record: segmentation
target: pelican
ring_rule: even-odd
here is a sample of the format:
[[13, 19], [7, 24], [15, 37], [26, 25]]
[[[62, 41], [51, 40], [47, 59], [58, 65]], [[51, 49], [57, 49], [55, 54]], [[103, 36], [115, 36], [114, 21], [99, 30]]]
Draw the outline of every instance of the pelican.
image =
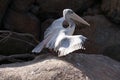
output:
[[[87, 38], [82, 35], [73, 35], [74, 31], [76, 26], [74, 21], [76, 21], [80, 23], [84, 24], [88, 26], [90, 26], [90, 24], [85, 21], [85, 20], [80, 17], [74, 12], [70, 9], [64, 9], [63, 12], [63, 17], [57, 19], [53, 21], [53, 23], [48, 27], [44, 33], [44, 40], [37, 45], [32, 51], [34, 53], [39, 53], [41, 52], [43, 48], [47, 48], [51, 50], [53, 50], [58, 53], [58, 57], [64, 56], [76, 50], [81, 49], [85, 49], [83, 45], [85, 41]], [[66, 28], [63, 27], [63, 23], [64, 21], [68, 21], [66, 22], [70, 25]]]

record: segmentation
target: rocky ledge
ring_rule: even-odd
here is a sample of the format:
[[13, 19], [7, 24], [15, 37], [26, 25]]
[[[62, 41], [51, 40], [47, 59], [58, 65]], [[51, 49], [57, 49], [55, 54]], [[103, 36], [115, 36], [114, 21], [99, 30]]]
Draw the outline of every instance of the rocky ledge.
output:
[[52, 56], [48, 54], [46, 54], [38, 56], [32, 61], [20, 63], [6, 64], [0, 66], [0, 80], [119, 80], [120, 78], [119, 73], [120, 75], [120, 63], [109, 58], [101, 55], [91, 55], [93, 54], [88, 55], [79, 53], [74, 53], [65, 57], [57, 58], [59, 57]]

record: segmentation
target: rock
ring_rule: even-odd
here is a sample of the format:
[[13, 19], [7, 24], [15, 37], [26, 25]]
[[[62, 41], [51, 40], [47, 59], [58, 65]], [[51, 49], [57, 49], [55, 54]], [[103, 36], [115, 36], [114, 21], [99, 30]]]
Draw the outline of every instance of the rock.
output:
[[[83, 50], [78, 50], [78, 52], [87, 53], [92, 54], [90, 53], [94, 54], [92, 53], [97, 54], [99, 54], [100, 48], [101, 46], [97, 43], [93, 40], [95, 40], [93, 35], [95, 34], [96, 25], [95, 27], [94, 24], [93, 20], [89, 19], [91, 20], [87, 19], [89, 18], [83, 17], [82, 18], [87, 21], [90, 25], [90, 27], [83, 25], [78, 23], [76, 26], [75, 30], [74, 35], [82, 35], [86, 37], [87, 37], [87, 41], [84, 43], [84, 47], [87, 49]], [[91, 46], [92, 46], [92, 47], [91, 48]]]
[[96, 3], [95, 4], [95, 5], [89, 8], [85, 11], [83, 13], [84, 16], [88, 16], [89, 15], [93, 16], [96, 15], [101, 14], [101, 5]]
[[60, 14], [58, 13], [63, 11], [63, 9], [68, 8], [70, 8], [74, 10], [74, 11], [81, 10], [81, 11], [87, 8], [88, 8], [93, 4], [94, 0], [71, 0], [73, 1], [65, 0], [52, 0], [48, 1], [42, 0], [37, 0], [38, 5], [39, 3], [40, 9], [41, 11], [49, 13], [55, 13]]
[[[88, 37], [89, 41], [90, 39], [89, 46], [86, 50], [86, 52], [88, 48], [88, 53], [92, 52], [94, 52], [90, 50], [95, 49], [94, 50], [95, 53], [109, 54], [109, 52], [112, 52], [113, 54], [116, 53], [116, 56], [119, 56], [119, 51], [120, 47], [119, 46], [116, 48], [113, 46], [118, 45], [120, 44], [120, 35], [119, 37], [120, 33], [120, 29], [116, 26], [118, 25], [113, 24], [108, 20], [107, 19], [107, 18], [102, 15], [97, 15], [93, 16], [89, 16], [83, 17], [92, 25], [88, 28], [82, 29], [83, 30], [77, 29], [76, 28], [78, 34], [82, 34]], [[96, 48], [94, 49], [93, 47], [94, 47]], [[116, 59], [118, 58], [113, 58]], [[106, 51], [107, 49], [107, 53]]]
[[15, 54], [7, 56], [3, 55], [0, 55], [0, 65], [3, 64], [7, 64], [21, 62], [30, 61], [34, 59], [35, 57], [35, 55], [27, 53], [23, 53], [25, 54]]
[[102, 15], [97, 15], [93, 16], [86, 16], [85, 18], [89, 23], [90, 21], [91, 27], [91, 29], [93, 33], [92, 35], [92, 39], [94, 39], [96, 43], [97, 43], [102, 46], [104, 46], [114, 44], [119, 44], [120, 43], [119, 40], [120, 37], [118, 36], [119, 34], [120, 29], [116, 27], [118, 26], [114, 24], [113, 24]]
[[10, 10], [6, 16], [5, 21], [4, 19], [4, 24], [7, 29], [19, 32], [27, 33], [31, 33], [32, 34], [37, 38], [39, 37], [40, 27], [40, 23], [39, 19], [35, 16], [29, 13], [19, 13], [13, 10]]
[[14, 0], [11, 7], [12, 7], [12, 9], [16, 10], [14, 11], [23, 12], [28, 12], [30, 9], [35, 0], [28, 0], [30, 1], [26, 0]]
[[101, 7], [103, 12], [114, 22], [120, 24], [120, 0], [113, 0], [105, 1], [107, 0], [102, 0], [102, 6]]
[[103, 55], [105, 55], [117, 60], [120, 61], [120, 53], [119, 55], [120, 51], [120, 44], [115, 44], [117, 45], [112, 45], [105, 48], [103, 52]]
[[30, 53], [32, 50], [36, 45], [37, 44], [39, 43], [35, 40], [35, 38], [30, 34], [25, 34], [13, 32], [7, 31], [0, 31], [0, 55], [8, 55], [17, 54], [26, 53]]
[[109, 58], [101, 55], [94, 55], [78, 54], [74, 53], [62, 58], [59, 58], [48, 55], [43, 55], [39, 56], [35, 59], [32, 61], [21, 63], [5, 64], [0, 66], [0, 80], [9, 80], [7, 79], [16, 80], [119, 80], [120, 78], [119, 73], [120, 75], [120, 63]]
[[8, 7], [8, 3], [9, 4], [11, 0], [0, 0], [0, 29], [2, 25], [2, 20]]

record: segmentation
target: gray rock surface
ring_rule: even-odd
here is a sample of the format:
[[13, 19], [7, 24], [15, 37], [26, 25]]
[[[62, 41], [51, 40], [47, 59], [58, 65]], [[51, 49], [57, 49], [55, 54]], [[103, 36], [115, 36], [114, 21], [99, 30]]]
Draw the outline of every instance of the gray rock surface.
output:
[[16, 63], [12, 64], [2, 65], [0, 67], [0, 80], [119, 80], [120, 78], [119, 73], [120, 75], [120, 63], [113, 60], [107, 57], [100, 55], [89, 55], [77, 53], [74, 53], [62, 58], [58, 58], [53, 56], [47, 55], [43, 55], [36, 57], [33, 61], [21, 63]]

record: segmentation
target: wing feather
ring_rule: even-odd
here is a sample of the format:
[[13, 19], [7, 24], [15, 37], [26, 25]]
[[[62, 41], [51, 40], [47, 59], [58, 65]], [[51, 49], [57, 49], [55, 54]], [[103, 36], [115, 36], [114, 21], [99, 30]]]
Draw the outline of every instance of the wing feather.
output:
[[40, 42], [32, 51], [32, 53], [40, 53], [44, 47], [45, 43], [44, 45], [44, 41]]
[[[51, 35], [49, 36], [37, 45], [32, 51], [34, 53], [40, 53], [45, 46], [46, 48], [46, 44], [47, 46], [50, 42], [53, 36], [54, 35]], [[49, 46], [48, 45], [48, 47], [49, 47]]]
[[63, 16], [62, 18], [60, 18], [54, 21], [50, 26], [51, 27], [48, 27], [44, 33], [44, 40], [37, 45], [32, 51], [34, 53], [40, 53], [43, 48], [45, 47], [50, 49], [54, 48], [54, 45], [56, 41], [56, 37], [57, 37], [59, 32], [63, 29], [64, 29], [62, 26], [62, 24], [64, 20]]
[[61, 57], [59, 56], [64, 56], [76, 50], [80, 49], [84, 49], [83, 45], [85, 41], [87, 38], [81, 35], [78, 35], [74, 36], [68, 36], [66, 37], [62, 40], [61, 41], [59, 49], [59, 55], [57, 56]]

